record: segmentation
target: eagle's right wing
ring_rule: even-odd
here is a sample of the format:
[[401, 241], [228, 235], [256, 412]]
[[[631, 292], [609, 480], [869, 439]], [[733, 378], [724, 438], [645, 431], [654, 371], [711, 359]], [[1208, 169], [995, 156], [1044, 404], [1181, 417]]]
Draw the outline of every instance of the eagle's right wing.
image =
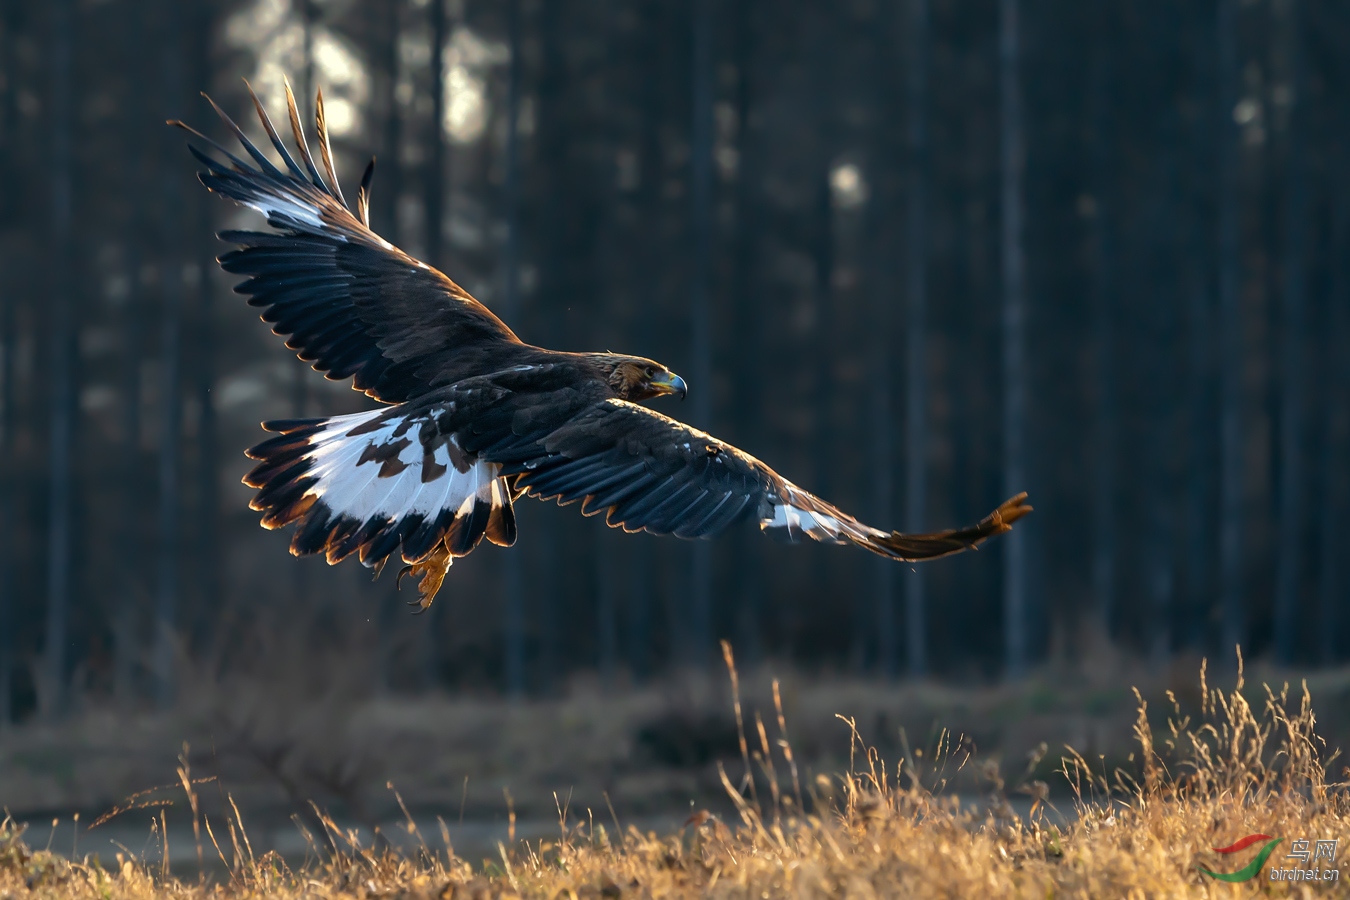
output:
[[[1031, 511], [1024, 493], [1012, 498], [975, 525], [932, 533], [910, 534], [871, 527], [792, 483], [758, 459], [706, 433], [642, 406], [613, 398], [585, 402], [583, 397], [541, 391], [536, 396], [518, 395], [489, 411], [460, 437], [482, 457], [501, 465], [500, 471], [531, 496], [565, 504], [581, 501], [584, 515], [604, 513], [609, 526], [694, 539], [715, 536], [737, 522], [753, 517], [767, 535], [790, 541], [804, 538], [827, 543], [852, 544], [895, 560], [913, 561], [931, 559], [967, 550], [1000, 533]], [[495, 416], [511, 422], [509, 430], [490, 420]]]
[[276, 232], [226, 231], [219, 236], [242, 247], [219, 259], [225, 271], [251, 276], [234, 289], [250, 296], [249, 303], [263, 309], [262, 316], [298, 355], [334, 381], [352, 377], [356, 388], [383, 402], [402, 402], [443, 384], [502, 368], [523, 345], [503, 322], [444, 274], [407, 255], [368, 228], [369, 189], [373, 166], [367, 168], [357, 198], [356, 216], [349, 209], [336, 180], [320, 94], [316, 106], [319, 147], [327, 181], [320, 173], [306, 143], [293, 95], [287, 85], [290, 122], [303, 170], [286, 148], [256, 96], [249, 89], [261, 121], [287, 170], [276, 167], [218, 106], [216, 110], [257, 166], [250, 164], [178, 121], [229, 162], [221, 162], [189, 144], [190, 151], [206, 168], [198, 177], [207, 188], [262, 212]]

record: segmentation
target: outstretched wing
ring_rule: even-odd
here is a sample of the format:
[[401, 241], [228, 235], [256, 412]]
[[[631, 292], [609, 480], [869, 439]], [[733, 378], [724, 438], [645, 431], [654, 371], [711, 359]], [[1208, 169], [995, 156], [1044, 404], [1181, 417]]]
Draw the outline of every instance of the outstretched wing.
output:
[[[513, 413], [514, 423], [539, 422], [524, 434], [515, 426], [509, 435], [476, 448], [481, 457], [501, 464], [501, 474], [516, 477], [515, 488], [542, 499], [556, 499], [562, 504], [581, 501], [583, 515], [606, 514], [607, 524], [627, 530], [691, 538], [711, 537], [752, 516], [769, 535], [790, 541], [806, 538], [828, 543], [851, 543], [892, 559], [913, 561], [936, 558], [969, 549], [1005, 530], [1031, 510], [1024, 493], [1012, 498], [974, 526], [926, 534], [908, 534], [871, 527], [788, 481], [758, 459], [701, 431], [636, 404], [610, 398], [572, 409], [560, 398], [541, 399], [539, 403]], [[530, 413], [548, 408], [566, 419]]]
[[365, 172], [353, 215], [338, 185], [325, 124], [321, 91], [316, 104], [316, 124], [325, 180], [308, 149], [290, 85], [286, 86], [290, 123], [303, 170], [285, 146], [255, 94], [249, 89], [260, 119], [286, 170], [279, 169], [212, 100], [212, 105], [252, 159], [254, 166], [182, 123], [172, 121], [203, 140], [226, 161], [217, 160], [190, 143], [190, 151], [206, 168], [198, 177], [207, 188], [262, 212], [276, 232], [226, 231], [220, 237], [241, 247], [218, 260], [226, 271], [250, 276], [234, 289], [249, 296], [249, 304], [263, 309], [262, 316], [298, 355], [333, 380], [354, 379], [354, 387], [384, 402], [401, 402], [456, 380], [499, 369], [523, 344], [501, 320], [445, 275], [400, 251], [368, 228], [369, 193], [374, 160]]

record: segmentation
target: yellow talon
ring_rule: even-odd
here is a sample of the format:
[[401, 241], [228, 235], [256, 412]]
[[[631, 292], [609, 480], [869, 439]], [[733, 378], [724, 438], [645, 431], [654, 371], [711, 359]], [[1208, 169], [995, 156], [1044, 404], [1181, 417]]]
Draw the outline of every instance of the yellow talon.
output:
[[418, 589], [421, 598], [409, 604], [418, 607], [417, 613], [424, 612], [431, 607], [433, 601], [453, 560], [447, 549], [441, 544], [427, 557], [419, 562], [403, 567], [399, 573], [396, 585], [400, 587], [404, 576], [409, 575], [420, 578]]

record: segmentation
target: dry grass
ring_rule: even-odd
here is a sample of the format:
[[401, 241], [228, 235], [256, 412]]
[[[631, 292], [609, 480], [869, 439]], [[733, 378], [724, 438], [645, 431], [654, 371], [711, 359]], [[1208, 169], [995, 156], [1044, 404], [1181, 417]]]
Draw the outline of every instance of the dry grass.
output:
[[[1037, 779], [1045, 749], [1033, 754], [1024, 770], [1010, 774], [990, 759], [976, 760], [961, 739], [942, 732], [929, 748], [903, 746], [899, 760], [883, 761], [852, 726], [852, 764], [841, 775], [808, 777], [797, 763], [779, 698], [767, 721], [756, 714], [745, 720], [735, 693], [741, 760], [736, 772], [718, 771], [736, 812], [727, 820], [700, 810], [677, 833], [661, 835], [607, 826], [559, 807], [559, 835], [548, 841], [504, 841], [497, 859], [474, 865], [456, 855], [442, 824], [425, 833], [407, 816], [412, 851], [365, 846], [326, 817], [310, 835], [311, 859], [293, 867], [274, 854], [253, 854], [237, 809], [214, 819], [201, 815], [201, 845], [229, 874], [189, 881], [173, 877], [162, 854], [156, 864], [123, 852], [114, 860], [74, 859], [28, 848], [12, 824], [0, 833], [0, 897], [146, 898], [151, 897], [458, 897], [785, 896], [1234, 897], [1274, 891], [1333, 896], [1345, 888], [1269, 883], [1265, 874], [1241, 886], [1217, 882], [1198, 872], [1197, 864], [1231, 871], [1252, 854], [1233, 864], [1209, 850], [1257, 831], [1286, 838], [1278, 854], [1295, 838], [1336, 839], [1350, 853], [1350, 797], [1327, 777], [1335, 758], [1317, 737], [1309, 690], [1266, 689], [1262, 701], [1248, 701], [1240, 671], [1235, 691], [1206, 686], [1203, 669], [1194, 718], [1172, 697], [1165, 728], [1152, 726], [1147, 703], [1140, 696], [1133, 755], [1118, 766], [1067, 751], [1056, 776], [1069, 785], [1071, 810], [1055, 811], [1046, 782]], [[982, 803], [950, 793], [954, 776], [981, 783]], [[181, 773], [186, 795], [193, 796], [190, 773]]]

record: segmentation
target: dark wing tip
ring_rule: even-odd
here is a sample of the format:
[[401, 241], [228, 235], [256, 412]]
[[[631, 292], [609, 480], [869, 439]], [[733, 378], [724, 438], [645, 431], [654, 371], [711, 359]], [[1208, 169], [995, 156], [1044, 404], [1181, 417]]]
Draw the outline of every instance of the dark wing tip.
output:
[[357, 201], [357, 209], [358, 215], [364, 225], [370, 228], [369, 215], [372, 182], [376, 163], [376, 158], [372, 156], [364, 171], [358, 190]]
[[1027, 492], [1021, 492], [1006, 501], [983, 521], [982, 525], [987, 522], [996, 529], [990, 534], [997, 534], [1011, 530], [1012, 524], [1031, 512], [1035, 509], [1026, 502], [1028, 496]]
[[1014, 523], [1034, 510], [1026, 501], [1028, 495], [1024, 492], [1009, 499], [974, 526], [928, 534], [907, 534], [893, 531], [888, 537], [871, 539], [861, 543], [873, 551], [902, 561], [917, 561], [934, 559], [975, 548], [989, 538], [1010, 531]]

